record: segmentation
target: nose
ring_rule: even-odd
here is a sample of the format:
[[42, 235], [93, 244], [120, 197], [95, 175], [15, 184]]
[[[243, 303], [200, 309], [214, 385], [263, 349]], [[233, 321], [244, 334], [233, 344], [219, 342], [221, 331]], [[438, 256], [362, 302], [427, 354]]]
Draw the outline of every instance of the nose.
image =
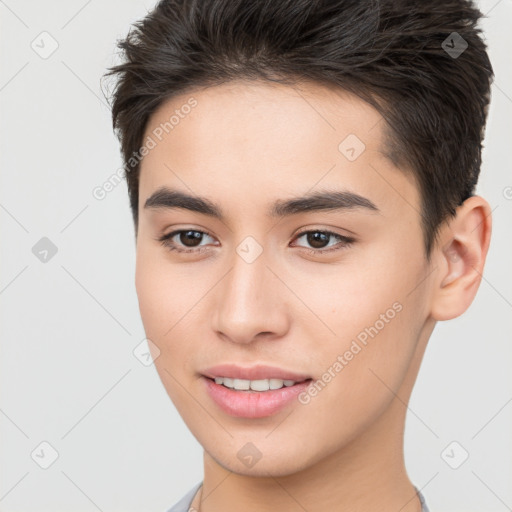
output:
[[289, 311], [288, 306], [290, 298], [286, 296], [287, 289], [276, 275], [275, 269], [270, 269], [263, 252], [255, 261], [249, 263], [237, 254], [234, 255], [231, 269], [220, 283], [213, 299], [215, 303], [212, 319], [212, 327], [219, 336], [234, 343], [243, 344], [248, 344], [256, 340], [278, 338], [283, 336], [289, 328]]

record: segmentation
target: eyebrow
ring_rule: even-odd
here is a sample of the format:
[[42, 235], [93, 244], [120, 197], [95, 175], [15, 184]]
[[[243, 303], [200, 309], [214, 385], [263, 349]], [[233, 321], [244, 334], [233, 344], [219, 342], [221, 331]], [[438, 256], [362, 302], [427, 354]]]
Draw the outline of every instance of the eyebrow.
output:
[[[273, 203], [268, 213], [269, 217], [284, 217], [312, 211], [350, 211], [361, 209], [379, 213], [379, 209], [372, 201], [367, 198], [352, 192], [344, 190], [326, 190], [307, 194], [299, 197], [283, 200], [278, 200]], [[181, 191], [170, 189], [164, 186], [156, 190], [146, 201], [144, 205], [144, 209], [184, 209], [210, 216], [223, 222], [227, 219], [220, 206], [203, 197], [190, 195]]]

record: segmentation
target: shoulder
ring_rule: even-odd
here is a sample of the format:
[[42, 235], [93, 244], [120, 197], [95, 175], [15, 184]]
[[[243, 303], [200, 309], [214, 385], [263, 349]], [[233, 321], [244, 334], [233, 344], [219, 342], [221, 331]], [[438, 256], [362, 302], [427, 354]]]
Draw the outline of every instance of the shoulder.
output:
[[188, 512], [192, 501], [197, 491], [203, 483], [199, 482], [191, 489], [176, 503], [169, 509], [165, 512]]

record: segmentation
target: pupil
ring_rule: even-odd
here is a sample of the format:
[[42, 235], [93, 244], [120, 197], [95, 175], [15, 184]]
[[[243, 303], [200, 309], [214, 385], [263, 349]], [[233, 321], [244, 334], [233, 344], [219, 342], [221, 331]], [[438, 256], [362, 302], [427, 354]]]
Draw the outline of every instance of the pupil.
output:
[[308, 237], [308, 243], [315, 248], [322, 248], [327, 241], [328, 243], [328, 235], [324, 233], [320, 232], [315, 232], [308, 234], [307, 239]]
[[[201, 240], [202, 234], [197, 231], [189, 230], [191, 231], [186, 231], [181, 233], [180, 236], [180, 241], [185, 245], [190, 247], [194, 247], [198, 244], [194, 244], [195, 241], [200, 242]], [[189, 246], [188, 242], [192, 242], [191, 246], [190, 244]]]

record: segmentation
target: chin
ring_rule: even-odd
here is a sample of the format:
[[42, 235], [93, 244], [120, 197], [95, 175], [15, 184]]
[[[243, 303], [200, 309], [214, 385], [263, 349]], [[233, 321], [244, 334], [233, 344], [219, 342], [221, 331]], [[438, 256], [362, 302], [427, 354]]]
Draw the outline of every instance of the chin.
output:
[[261, 477], [285, 477], [296, 473], [308, 467], [306, 462], [301, 463], [295, 460], [295, 456], [291, 456], [291, 458], [285, 461], [281, 459], [279, 460], [274, 458], [264, 461], [263, 458], [257, 462], [254, 466], [250, 468], [237, 461], [229, 460], [225, 461], [214, 458], [217, 463], [225, 469], [229, 471], [242, 476]]
[[[213, 445], [211, 450], [207, 443], [203, 445], [208, 455], [219, 465], [226, 470], [242, 476], [263, 477], [283, 477], [294, 474], [308, 468], [322, 458], [322, 449], [315, 451], [313, 446], [308, 447], [312, 452], [308, 455], [303, 446], [299, 451], [296, 444], [292, 443], [287, 447], [280, 444], [274, 444], [268, 440], [263, 439], [254, 441], [240, 440], [235, 438], [232, 445], [225, 445], [219, 449], [219, 444]], [[249, 459], [244, 462], [244, 458]]]

